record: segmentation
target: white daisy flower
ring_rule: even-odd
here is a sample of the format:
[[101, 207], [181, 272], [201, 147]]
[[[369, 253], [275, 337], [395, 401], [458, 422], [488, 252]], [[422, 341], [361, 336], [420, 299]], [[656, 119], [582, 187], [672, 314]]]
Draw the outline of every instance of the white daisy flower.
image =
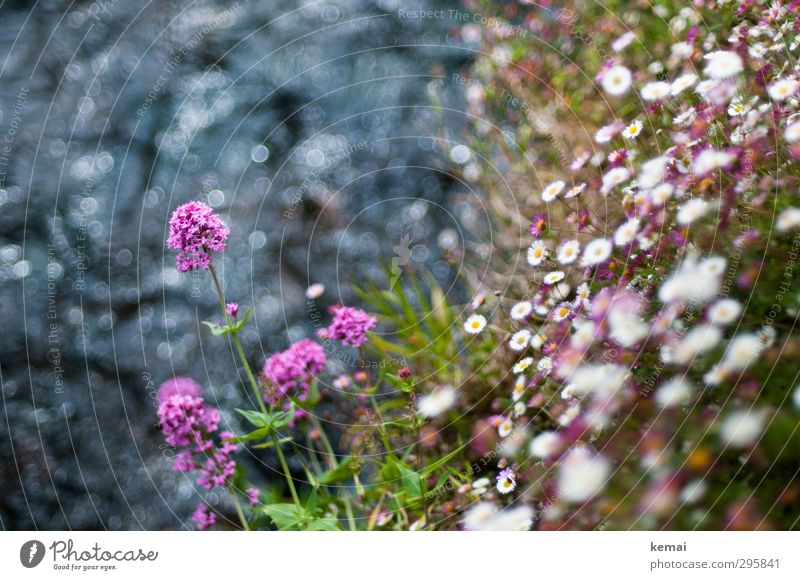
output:
[[709, 204], [706, 201], [699, 198], [693, 198], [682, 205], [678, 210], [676, 218], [677, 222], [682, 225], [688, 225], [704, 216], [707, 212], [709, 208]]
[[679, 94], [696, 83], [698, 78], [695, 74], [691, 73], [687, 73], [679, 77], [673, 81], [670, 87], [670, 95], [675, 96]]
[[585, 182], [584, 182], [570, 188], [563, 196], [566, 199], [572, 198], [578, 195], [583, 192], [587, 185]]
[[557, 420], [560, 425], [565, 427], [569, 425], [580, 413], [581, 409], [580, 404], [573, 404], [563, 413], [559, 416]]
[[671, 88], [669, 83], [661, 81], [657, 81], [648, 83], [642, 87], [641, 92], [642, 99], [646, 101], [656, 101], [661, 100], [669, 96]]
[[731, 164], [736, 160], [736, 156], [730, 152], [711, 149], [705, 149], [696, 157], [693, 163], [693, 172], [699, 175], [703, 175], [720, 168], [723, 168]]
[[539, 333], [537, 333], [532, 336], [529, 344], [533, 348], [537, 350], [541, 349], [543, 345], [544, 345], [546, 341], [546, 337]]
[[565, 400], [569, 400], [575, 398], [576, 392], [574, 384], [570, 383], [564, 387], [561, 392], [561, 398]]
[[423, 396], [418, 399], [418, 410], [420, 414], [427, 418], [437, 417], [451, 408], [455, 405], [457, 398], [456, 392], [454, 388], [450, 386], [442, 386], [428, 394]]
[[689, 381], [681, 377], [677, 377], [668, 381], [658, 388], [654, 396], [656, 404], [664, 408], [682, 405], [687, 403], [695, 390]]
[[792, 96], [797, 92], [798, 84], [795, 79], [782, 79], [775, 82], [768, 87], [768, 93], [771, 99], [775, 101], [782, 101]]
[[576, 289], [576, 303], [584, 304], [585, 306], [590, 296], [590, 290], [588, 284], [584, 282]]
[[524, 402], [520, 401], [514, 405], [513, 409], [514, 417], [518, 418], [524, 415], [526, 411], [526, 406]]
[[486, 318], [482, 315], [477, 314], [470, 316], [464, 324], [464, 330], [470, 334], [477, 334], [481, 332], [485, 327], [487, 323]]
[[530, 366], [533, 362], [533, 357], [526, 357], [516, 363], [511, 371], [515, 374], [520, 374], [525, 372]]
[[718, 301], [708, 308], [708, 317], [711, 323], [721, 325], [731, 324], [737, 320], [742, 311], [742, 305], [737, 301], [730, 298], [723, 298]]
[[505, 418], [498, 426], [498, 433], [501, 438], [505, 438], [512, 432], [513, 428], [513, 423], [511, 419]]
[[498, 477], [496, 488], [499, 493], [503, 494], [507, 494], [513, 491], [516, 487], [516, 481], [513, 472], [508, 469], [504, 469]]
[[674, 44], [671, 47], [671, 54], [674, 58], [683, 60], [691, 57], [694, 51], [693, 47], [690, 43], [682, 41]]
[[314, 283], [309, 286], [306, 290], [305, 294], [308, 299], [311, 300], [321, 297], [325, 290], [324, 284], [320, 283]]
[[781, 212], [776, 220], [776, 230], [780, 232], [786, 232], [800, 227], [800, 208], [790, 207]]
[[638, 173], [636, 182], [640, 188], [647, 189], [654, 187], [663, 181], [666, 169], [669, 162], [668, 158], [664, 156], [660, 156], [649, 160], [643, 163], [640, 168]]
[[639, 120], [635, 120], [627, 126], [626, 126], [622, 133], [623, 137], [628, 140], [637, 138], [641, 132], [643, 128], [643, 123]]
[[510, 315], [511, 318], [516, 321], [523, 320], [528, 317], [532, 310], [532, 304], [528, 301], [524, 301], [516, 304], [511, 308]]
[[630, 170], [625, 167], [617, 167], [609, 170], [603, 177], [603, 184], [600, 192], [606, 195], [619, 185], [629, 180], [631, 176]]
[[729, 345], [724, 359], [723, 364], [727, 370], [742, 370], [748, 367], [758, 359], [765, 345], [756, 334], [742, 334], [733, 338]]
[[706, 66], [704, 72], [709, 78], [718, 80], [732, 78], [742, 72], [744, 67], [742, 59], [738, 54], [728, 51], [716, 51], [705, 55], [705, 59], [708, 61]]
[[532, 243], [527, 252], [527, 260], [530, 265], [535, 266], [539, 266], [547, 256], [548, 252], [543, 241], [537, 240]]
[[705, 98], [709, 98], [710, 94], [721, 84], [715, 80], [707, 80], [700, 81], [695, 88], [695, 92]]
[[746, 115], [750, 111], [757, 100], [756, 96], [746, 101], [743, 96], [736, 96], [730, 103], [728, 107], [728, 115], [733, 117]]
[[632, 80], [632, 75], [629, 69], [621, 65], [615, 65], [608, 69], [603, 76], [601, 83], [603, 90], [607, 93], [613, 96], [621, 96], [628, 92], [630, 88]]
[[580, 252], [580, 243], [576, 240], [563, 242], [558, 251], [557, 260], [562, 264], [570, 264], [576, 260]]
[[531, 337], [531, 333], [528, 329], [523, 329], [513, 334], [509, 341], [509, 345], [512, 350], [516, 351], [520, 351], [524, 350], [528, 345]]
[[512, 392], [512, 400], [516, 402], [520, 400], [524, 394], [526, 387], [526, 380], [524, 375], [519, 375], [516, 380], [514, 388]]
[[551, 272], [544, 276], [543, 280], [544, 284], [548, 285], [552, 285], [557, 283], [565, 278], [565, 273], [560, 271]]
[[629, 46], [635, 39], [635, 34], [631, 31], [627, 31], [621, 36], [615, 40], [612, 44], [612, 48], [615, 52], [619, 52], [623, 50]]
[[789, 124], [786, 128], [784, 135], [785, 138], [788, 143], [795, 143], [800, 141], [800, 121]]
[[558, 452], [561, 447], [560, 437], [554, 431], [544, 431], [534, 437], [531, 442], [529, 450], [531, 455], [541, 459], [545, 459]]
[[562, 303], [553, 310], [552, 313], [553, 320], [559, 322], [565, 319], [570, 315], [571, 311], [570, 305], [567, 303]]
[[717, 364], [712, 367], [703, 377], [703, 382], [708, 386], [716, 386], [722, 383], [725, 379], [727, 375], [728, 371], [723, 365]]
[[541, 195], [542, 200], [546, 202], [553, 201], [563, 189], [565, 185], [564, 181], [558, 180], [548, 185], [543, 191]]
[[600, 128], [596, 133], [594, 137], [595, 141], [599, 144], [604, 144], [609, 142], [613, 137], [619, 133], [619, 126], [615, 123]]
[[749, 446], [757, 441], [763, 432], [767, 414], [767, 410], [741, 410], [736, 411], [729, 415], [721, 422], [719, 434], [720, 439], [726, 444], [732, 447], [745, 447]]
[[727, 265], [727, 262], [725, 258], [720, 256], [712, 256], [705, 259], [700, 262], [700, 271], [702, 274], [714, 277], [719, 276], [724, 272]]
[[614, 243], [618, 246], [626, 246], [634, 240], [639, 230], [640, 222], [638, 218], [631, 218], [617, 229], [614, 235]]
[[499, 510], [495, 505], [487, 501], [480, 501], [475, 504], [466, 511], [462, 523], [466, 530], [475, 531], [484, 530], [486, 526], [490, 525], [492, 520]]
[[657, 206], [664, 206], [672, 196], [675, 188], [672, 184], [666, 183], [662, 183], [649, 191], [649, 198], [652, 203]]
[[716, 347], [722, 339], [722, 332], [715, 326], [707, 324], [699, 324], [686, 334], [679, 343], [672, 348], [665, 347], [662, 350], [662, 360], [679, 364], [686, 365], [690, 364], [697, 356], [705, 353]]
[[553, 360], [549, 357], [542, 357], [537, 364], [537, 369], [544, 373], [549, 373], [553, 368]]
[[690, 107], [690, 108], [674, 117], [672, 122], [677, 125], [682, 126], [688, 125], [692, 123], [696, 117], [696, 111], [694, 107]]
[[584, 447], [577, 447], [570, 451], [566, 455], [560, 462], [557, 481], [560, 497], [567, 502], [578, 503], [586, 501], [601, 491], [606, 484], [611, 473], [611, 465], [604, 457], [594, 454]]
[[679, 497], [681, 501], [686, 504], [694, 504], [701, 500], [707, 491], [708, 487], [704, 480], [700, 479], [696, 479], [686, 484], [686, 485], [682, 490]]
[[583, 266], [590, 266], [600, 264], [608, 260], [611, 256], [613, 247], [610, 241], [604, 238], [598, 238], [588, 243], [584, 249], [581, 262]]

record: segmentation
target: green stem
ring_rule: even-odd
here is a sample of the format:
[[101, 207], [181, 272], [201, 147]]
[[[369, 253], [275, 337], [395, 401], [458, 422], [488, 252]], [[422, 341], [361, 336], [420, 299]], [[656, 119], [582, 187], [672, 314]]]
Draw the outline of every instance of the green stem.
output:
[[350, 499], [346, 492], [344, 492], [343, 497], [343, 501], [345, 508], [346, 513], [350, 531], [357, 531], [357, 529], [353, 513], [353, 511]]
[[378, 426], [379, 432], [383, 443], [387, 451], [390, 455], [395, 456], [394, 451], [389, 441], [383, 426], [384, 426], [384, 422], [381, 414], [377, 404], [374, 397], [369, 397], [372, 406], [378, 418], [379, 423]]
[[285, 457], [281, 448], [277, 437], [273, 431], [270, 435], [276, 450], [288, 485], [294, 502], [298, 508], [301, 508], [301, 504], [290, 473]]
[[[235, 332], [231, 332], [230, 335], [237, 352], [244, 368], [249, 381], [260, 407], [265, 416], [269, 414], [259, 388], [246, 357], [240, 342]], [[300, 508], [301, 504], [296, 490], [293, 481], [289, 468], [277, 437], [273, 431], [270, 435], [277, 453], [290, 491], [295, 504]], [[216, 289], [218, 300], [227, 326], [231, 324], [225, 304], [223, 291], [217, 275], [212, 261], [208, 266]]]
[[[229, 334], [239, 357], [262, 412], [266, 415], [267, 409], [257, 382], [253, 374], [235, 330]], [[224, 295], [213, 262], [210, 262], [209, 267], [216, 290], [218, 299], [226, 325], [230, 327], [231, 323], [225, 304]]]
[[320, 435], [320, 439], [325, 450], [328, 455], [327, 462], [330, 469], [335, 469], [338, 465], [337, 457], [323, 427], [316, 416], [310, 413], [309, 412], [309, 417], [312, 424]]
[[238, 496], [235, 491], [229, 488], [229, 491], [233, 501], [235, 508], [244, 530], [246, 531], [250, 531], [250, 529], [246, 519]]
[[[336, 469], [339, 465], [337, 457], [321, 423], [315, 415], [309, 414], [311, 422], [315, 429], [319, 432], [321, 440], [329, 459], [328, 463], [330, 469]], [[348, 493], [347, 489], [342, 489], [341, 492], [342, 501], [344, 505], [350, 531], [356, 531], [357, 529], [353, 513], [352, 505]]]

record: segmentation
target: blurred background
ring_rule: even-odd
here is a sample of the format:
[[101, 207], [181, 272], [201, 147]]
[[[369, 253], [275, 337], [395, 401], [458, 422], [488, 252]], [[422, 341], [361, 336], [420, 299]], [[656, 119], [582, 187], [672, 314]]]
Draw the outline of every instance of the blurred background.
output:
[[[0, 299], [1, 318], [0, 525], [6, 529], [182, 529], [198, 499], [190, 480], [173, 471], [157, 426], [155, 390], [169, 376], [186, 374], [201, 382], [213, 404], [230, 410], [242, 395], [230, 351], [212, 338], [198, 322], [216, 316], [216, 302], [207, 273], [179, 274], [165, 245], [167, 218], [178, 205], [199, 198], [218, 210], [233, 231], [220, 266], [228, 298], [254, 310], [254, 321], [242, 336], [251, 362], [260, 368], [266, 354], [314, 331], [303, 292], [312, 281], [326, 284], [322, 306], [353, 300], [352, 282], [380, 275], [380, 260], [394, 257], [430, 268], [442, 280], [453, 279], [453, 261], [442, 258], [460, 243], [459, 221], [470, 219], [468, 206], [457, 201], [468, 189], [449, 174], [447, 154], [462, 163], [464, 150], [441, 148], [431, 136], [461, 136], [461, 91], [451, 76], [469, 64], [471, 46], [446, 10], [459, 8], [457, 1], [346, 0], [318, 2], [273, 0], [124, 2], [113, 0], [61, 2], [45, 1], [0, 3]], [[436, 17], [407, 17], [413, 9], [445, 10]]]

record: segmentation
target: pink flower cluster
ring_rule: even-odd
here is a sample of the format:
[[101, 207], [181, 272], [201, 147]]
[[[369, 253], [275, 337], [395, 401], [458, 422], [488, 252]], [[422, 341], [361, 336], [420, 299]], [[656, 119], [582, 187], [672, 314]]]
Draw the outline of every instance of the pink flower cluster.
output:
[[197, 484], [208, 490], [227, 485], [234, 473], [236, 463], [231, 457], [237, 446], [223, 440], [231, 438], [234, 434], [226, 431], [218, 434], [223, 441], [220, 445], [215, 442], [214, 435], [219, 427], [220, 415], [218, 410], [206, 404], [200, 393], [200, 386], [187, 377], [177, 377], [164, 383], [159, 390], [159, 422], [167, 443], [179, 449], [174, 461], [174, 469], [183, 472], [198, 471]]
[[362, 310], [354, 307], [338, 306], [333, 308], [333, 319], [329, 327], [321, 329], [317, 332], [318, 336], [325, 339], [332, 339], [354, 347], [359, 347], [367, 340], [366, 336], [367, 332], [374, 328], [377, 323], [376, 318], [370, 316]]
[[207, 505], [201, 502], [196, 508], [192, 516], [192, 520], [196, 523], [199, 530], [205, 530], [218, 521], [215, 513], [209, 509]]
[[177, 267], [180, 272], [185, 272], [196, 269], [208, 269], [211, 262], [211, 252], [224, 250], [230, 231], [219, 217], [207, 204], [197, 201], [193, 201], [178, 207], [173, 213], [169, 222], [170, 233], [167, 242], [169, 247], [179, 251], [176, 260]]
[[177, 394], [184, 395], [188, 395], [197, 397], [201, 396], [201, 387], [192, 379], [187, 377], [177, 376], [162, 383], [158, 391], [158, 400], [161, 404], [172, 396]]
[[267, 397], [270, 403], [274, 404], [285, 397], [291, 388], [299, 389], [303, 394], [308, 390], [310, 380], [324, 369], [327, 359], [323, 347], [307, 338], [294, 344], [284, 351], [276, 353], [267, 359], [263, 369], [263, 373], [268, 382], [277, 389], [268, 390]]

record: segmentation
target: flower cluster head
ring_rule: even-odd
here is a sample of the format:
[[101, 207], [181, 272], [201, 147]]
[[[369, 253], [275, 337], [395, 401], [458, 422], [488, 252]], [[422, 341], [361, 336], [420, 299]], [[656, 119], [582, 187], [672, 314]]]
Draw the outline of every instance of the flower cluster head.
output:
[[239, 307], [238, 303], [232, 302], [226, 304], [226, 310], [227, 314], [234, 318], [238, 317]]
[[230, 231], [224, 224], [218, 215], [205, 203], [198, 201], [193, 201], [178, 207], [173, 213], [169, 222], [169, 233], [167, 245], [179, 252], [176, 258], [177, 269], [181, 272], [185, 272], [196, 269], [208, 269], [211, 262], [211, 252], [216, 252], [224, 250]]
[[216, 523], [217, 523], [217, 517], [215, 513], [211, 511], [207, 504], [203, 503], [199, 503], [192, 515], [192, 520], [196, 523], [198, 530], [203, 530], [207, 529]]
[[187, 395], [196, 397], [200, 397], [202, 390], [199, 384], [189, 377], [177, 376], [163, 382], [158, 390], [158, 402], [162, 403], [174, 395]]
[[[158, 415], [161, 428], [167, 443], [175, 447], [178, 452], [175, 457], [174, 469], [184, 472], [197, 472], [197, 483], [202, 487], [209, 490], [226, 486], [234, 475], [235, 463], [232, 457], [237, 445], [225, 440], [234, 437], [233, 433], [224, 431], [219, 434], [219, 442], [216, 436], [220, 421], [220, 412], [215, 408], [206, 404], [200, 392], [200, 387], [193, 380], [183, 377], [177, 377], [164, 382], [159, 390], [159, 402]], [[202, 521], [196, 520], [202, 527], [214, 522], [209, 517]]]
[[377, 323], [377, 319], [369, 315], [359, 308], [343, 306], [332, 307], [333, 315], [333, 320], [327, 328], [320, 329], [317, 334], [320, 338], [336, 340], [353, 347], [360, 347], [367, 339], [367, 332], [373, 329]]
[[294, 344], [285, 350], [274, 354], [267, 359], [263, 368], [263, 374], [268, 384], [267, 393], [267, 399], [274, 404], [286, 397], [292, 389], [299, 391], [298, 395], [303, 395], [307, 392], [311, 380], [323, 370], [327, 361], [327, 357], [322, 346], [309, 339], [304, 339]]

